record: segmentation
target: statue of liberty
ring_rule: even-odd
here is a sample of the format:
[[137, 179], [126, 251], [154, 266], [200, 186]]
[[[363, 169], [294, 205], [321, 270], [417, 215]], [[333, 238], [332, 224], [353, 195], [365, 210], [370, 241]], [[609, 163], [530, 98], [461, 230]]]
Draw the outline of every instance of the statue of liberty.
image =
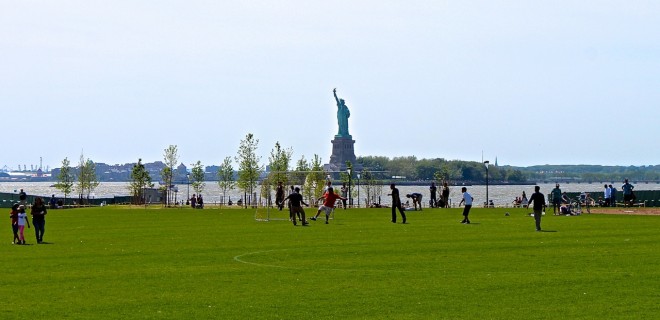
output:
[[335, 97], [338, 109], [337, 110], [337, 119], [339, 128], [338, 133], [335, 137], [344, 137], [349, 138], [351, 137], [349, 133], [348, 126], [348, 119], [350, 116], [350, 112], [348, 108], [345, 103], [344, 99], [338, 99], [336, 92], [336, 87], [333, 90], [334, 97]]

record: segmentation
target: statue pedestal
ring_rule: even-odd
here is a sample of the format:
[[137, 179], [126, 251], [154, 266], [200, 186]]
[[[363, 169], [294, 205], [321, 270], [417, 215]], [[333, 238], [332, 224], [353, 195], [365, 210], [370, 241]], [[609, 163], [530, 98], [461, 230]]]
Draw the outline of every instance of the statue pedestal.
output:
[[329, 164], [324, 166], [327, 171], [344, 171], [347, 169], [346, 165], [346, 161], [353, 163], [354, 170], [358, 171], [354, 149], [355, 140], [352, 139], [352, 137], [341, 137], [335, 136], [336, 138], [331, 141], [332, 145], [332, 154], [330, 158]]

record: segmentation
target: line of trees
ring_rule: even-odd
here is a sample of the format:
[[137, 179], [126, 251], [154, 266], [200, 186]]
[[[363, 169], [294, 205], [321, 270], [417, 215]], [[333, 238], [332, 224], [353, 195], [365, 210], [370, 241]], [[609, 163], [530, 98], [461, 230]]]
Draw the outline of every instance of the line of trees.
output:
[[[397, 180], [448, 182], [452, 184], [470, 183], [474, 184], [485, 183], [487, 174], [490, 183], [503, 183], [518, 184], [541, 181], [554, 181], [559, 179], [594, 182], [617, 181], [625, 179], [653, 181], [660, 180], [660, 166], [629, 167], [581, 165], [554, 166], [550, 165], [526, 167], [500, 166], [491, 165], [487, 168], [483, 162], [442, 159], [418, 159], [414, 156], [403, 157], [363, 156], [356, 160], [364, 169], [359, 172], [353, 172], [350, 178], [346, 172], [339, 173], [338, 178], [351, 186], [351, 197], [355, 197], [355, 186], [357, 174], [361, 174], [361, 184], [365, 200], [374, 201], [382, 192], [382, 186], [397, 176]], [[237, 187], [244, 193], [244, 200], [256, 195], [256, 186], [261, 185], [261, 198], [269, 199], [279, 180], [286, 185], [296, 184], [303, 187], [304, 196], [310, 200], [321, 195], [328, 173], [324, 171], [322, 159], [316, 153], [310, 161], [304, 155], [294, 162], [292, 148], [285, 148], [277, 141], [268, 158], [269, 175], [263, 177], [264, 167], [258, 154], [259, 140], [250, 132], [240, 141], [237, 153], [233, 160], [238, 167], [234, 169], [231, 157], [226, 157], [215, 173], [220, 188], [224, 194]], [[81, 153], [78, 167], [71, 168], [68, 158], [63, 159], [55, 187], [63, 193], [65, 199], [76, 190], [81, 203], [89, 200], [90, 195], [99, 184], [95, 163]], [[168, 207], [174, 203], [173, 190], [175, 177], [186, 176], [196, 194], [204, 193], [206, 172], [201, 160], [193, 164], [190, 172], [177, 172], [177, 165], [179, 161], [178, 146], [171, 145], [164, 149], [161, 178], [164, 183], [161, 189], [165, 196], [164, 202]], [[131, 170], [129, 188], [136, 204], [146, 202], [144, 190], [153, 187], [151, 176], [140, 158]], [[255, 204], [245, 201], [244, 206]], [[347, 163], [347, 167], [353, 167], [352, 163]]]

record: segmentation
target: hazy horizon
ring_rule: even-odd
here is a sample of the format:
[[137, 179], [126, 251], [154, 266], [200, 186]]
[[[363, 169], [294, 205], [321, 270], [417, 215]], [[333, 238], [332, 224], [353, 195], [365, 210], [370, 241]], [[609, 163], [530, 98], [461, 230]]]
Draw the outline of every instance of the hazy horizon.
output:
[[134, 1], [65, 0], [52, 2], [5, 1], [0, 12], [0, 102], [6, 126], [0, 164], [16, 169], [17, 165], [38, 165], [41, 156], [45, 167], [58, 167], [66, 156], [75, 165], [81, 154], [94, 161], [112, 164], [162, 160], [164, 148], [177, 144], [181, 163], [219, 164], [226, 156], [235, 157], [240, 142], [249, 132], [260, 140], [258, 153], [264, 163], [276, 142], [294, 149], [293, 159], [319, 157], [328, 163], [337, 124], [333, 87], [350, 108], [349, 131], [355, 140], [355, 156], [376, 155], [494, 161], [497, 156], [500, 165], [527, 166], [550, 163], [637, 166], [659, 164], [660, 108], [660, 2], [647, 0], [526, 1], [448, 0], [374, 1], [319, 1], [286, 0], [274, 2], [244, 0]]

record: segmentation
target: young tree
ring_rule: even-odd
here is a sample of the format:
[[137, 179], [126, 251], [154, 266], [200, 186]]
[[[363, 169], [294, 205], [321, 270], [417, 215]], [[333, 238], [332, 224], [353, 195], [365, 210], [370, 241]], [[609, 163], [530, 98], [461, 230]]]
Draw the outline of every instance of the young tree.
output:
[[226, 157], [223, 162], [219, 167], [217, 172], [218, 182], [219, 186], [223, 193], [222, 199], [222, 203], [226, 202], [224, 198], [228, 190], [233, 190], [236, 184], [234, 178], [234, 170], [232, 164], [231, 157]]
[[376, 177], [369, 169], [364, 169], [361, 174], [362, 180], [361, 186], [364, 191], [366, 201], [367, 201], [366, 205], [370, 205], [371, 203], [378, 202], [378, 197], [382, 195], [383, 187], [382, 181], [376, 178]]
[[65, 159], [63, 159], [61, 168], [57, 178], [58, 178], [58, 182], [55, 184], [55, 188], [61, 191], [64, 195], [64, 205], [66, 203], [67, 196], [73, 192], [74, 182], [74, 177], [71, 171], [70, 162], [66, 156]]
[[164, 151], [164, 160], [165, 168], [161, 171], [161, 175], [166, 185], [166, 206], [169, 206], [172, 201], [172, 194], [173, 178], [177, 169], [175, 167], [178, 162], [178, 149], [176, 145], [171, 145], [166, 149]]
[[293, 152], [291, 148], [287, 149], [282, 148], [279, 142], [277, 142], [269, 158], [269, 163], [270, 171], [267, 178], [262, 181], [261, 192], [262, 196], [270, 200], [270, 192], [274, 190], [278, 182], [282, 182], [284, 186], [287, 186], [289, 182], [289, 177], [287, 173]]
[[150, 176], [140, 158], [137, 164], [134, 165], [130, 174], [130, 178], [129, 189], [133, 198], [133, 204], [146, 204], [145, 188], [152, 188], [153, 184]]
[[197, 161], [197, 163], [193, 164], [192, 163], [191, 177], [193, 182], [192, 183], [193, 190], [199, 195], [202, 193], [205, 187], [205, 175], [204, 168], [201, 163], [201, 161]]
[[[237, 184], [240, 189], [243, 190], [244, 194], [248, 193], [252, 195], [258, 181], [261, 171], [263, 171], [263, 166], [259, 164], [260, 158], [255, 154], [258, 147], [259, 140], [254, 138], [254, 134], [250, 133], [246, 135], [245, 139], [241, 140], [238, 153], [235, 159], [239, 165], [238, 174], [238, 179]], [[244, 200], [245, 207], [247, 208], [247, 199]]]
[[327, 172], [324, 171], [322, 164], [321, 158], [315, 154], [314, 158], [311, 162], [310, 167], [311, 170], [308, 173], [303, 188], [305, 197], [311, 201], [316, 199], [320, 197], [323, 193], [326, 180]]
[[296, 167], [294, 171], [291, 175], [292, 179], [291, 183], [297, 185], [303, 185], [305, 181], [305, 177], [307, 176], [308, 171], [310, 171], [310, 165], [303, 155], [296, 163]]
[[96, 173], [96, 167], [94, 162], [89, 159], [85, 159], [83, 154], [81, 154], [78, 169], [78, 190], [80, 193], [80, 200], [82, 203], [84, 198], [88, 204], [90, 195], [93, 191], [99, 184]]

